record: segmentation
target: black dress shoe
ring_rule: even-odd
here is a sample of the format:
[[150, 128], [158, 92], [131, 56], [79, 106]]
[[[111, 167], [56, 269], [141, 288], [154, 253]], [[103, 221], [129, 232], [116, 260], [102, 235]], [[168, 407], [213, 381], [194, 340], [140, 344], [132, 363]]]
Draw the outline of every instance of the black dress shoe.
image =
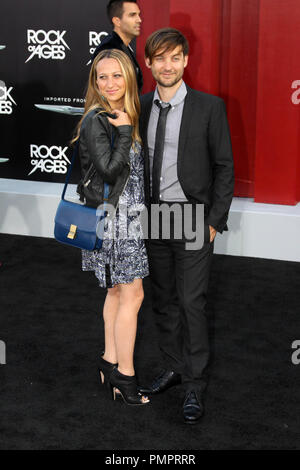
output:
[[166, 390], [171, 387], [181, 383], [181, 375], [173, 371], [167, 370], [163, 370], [154, 380], [149, 387], [145, 387], [139, 386], [138, 389], [140, 393], [149, 394], [157, 394], [162, 392]]
[[200, 397], [195, 390], [190, 390], [192, 391], [187, 392], [185, 398], [183, 406], [183, 412], [184, 422], [188, 424], [196, 424], [199, 420], [203, 414], [204, 410], [204, 407]]

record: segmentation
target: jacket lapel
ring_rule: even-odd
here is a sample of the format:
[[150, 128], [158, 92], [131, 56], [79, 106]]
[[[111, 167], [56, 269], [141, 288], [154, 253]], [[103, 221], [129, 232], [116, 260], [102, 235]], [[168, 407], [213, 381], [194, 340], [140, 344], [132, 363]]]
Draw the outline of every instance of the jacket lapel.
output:
[[140, 124], [140, 134], [142, 139], [144, 152], [144, 168], [145, 190], [145, 194], [146, 202], [149, 202], [150, 198], [150, 170], [149, 163], [148, 140], [147, 136], [148, 132], [148, 127], [152, 105], [154, 92], [147, 94], [143, 99], [143, 102], [141, 111]]
[[178, 177], [180, 177], [181, 164], [182, 164], [184, 158], [184, 154], [186, 142], [188, 137], [189, 129], [190, 129], [194, 106], [193, 94], [193, 90], [187, 85], [186, 86], [187, 90], [187, 94], [185, 100], [182, 117], [180, 129], [178, 148], [177, 168], [178, 172]]

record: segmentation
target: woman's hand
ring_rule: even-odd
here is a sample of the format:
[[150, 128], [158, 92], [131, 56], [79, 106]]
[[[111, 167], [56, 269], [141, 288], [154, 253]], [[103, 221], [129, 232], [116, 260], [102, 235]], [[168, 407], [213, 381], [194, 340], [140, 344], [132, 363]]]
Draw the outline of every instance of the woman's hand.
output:
[[217, 233], [216, 229], [213, 227], [209, 225], [210, 235], [210, 242], [211, 244], [214, 239]]
[[116, 127], [118, 127], [124, 125], [131, 125], [131, 122], [127, 113], [116, 109], [115, 108], [112, 112], [112, 114], [114, 114], [118, 117], [114, 119], [107, 117], [108, 121], [113, 125]]

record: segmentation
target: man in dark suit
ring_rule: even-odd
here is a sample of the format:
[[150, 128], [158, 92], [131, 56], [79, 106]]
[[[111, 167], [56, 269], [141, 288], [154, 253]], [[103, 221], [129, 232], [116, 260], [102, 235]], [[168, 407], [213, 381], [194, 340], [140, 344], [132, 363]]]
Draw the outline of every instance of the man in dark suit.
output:
[[132, 40], [140, 35], [141, 21], [140, 10], [135, 0], [129, 0], [125, 1], [121, 0], [110, 0], [107, 6], [107, 15], [113, 26], [113, 32], [102, 40], [100, 45], [96, 49], [92, 57], [93, 61], [99, 52], [106, 49], [118, 49], [126, 53], [131, 60], [134, 66], [136, 72], [138, 88], [141, 91], [143, 84], [142, 72], [138, 63], [135, 57], [134, 52], [130, 45]]
[[204, 206], [204, 244], [196, 249], [187, 249], [185, 236], [179, 239], [172, 235], [176, 221], [175, 213], [170, 219], [171, 236], [167, 239], [160, 228], [158, 239], [150, 238], [147, 242], [154, 309], [159, 335], [159, 344], [163, 360], [162, 369], [149, 387], [139, 387], [143, 393], [155, 394], [181, 382], [185, 391], [183, 406], [183, 416], [186, 423], [196, 423], [203, 414], [203, 395], [207, 382], [207, 368], [209, 357], [208, 325], [205, 309], [209, 275], [216, 233], [227, 229], [226, 223], [234, 189], [234, 170], [230, 136], [224, 101], [219, 97], [191, 89], [182, 81], [183, 73], [188, 61], [189, 46], [185, 37], [177, 29], [165, 28], [153, 33], [147, 40], [145, 51], [146, 63], [157, 83], [155, 91], [141, 97], [140, 131], [144, 147], [145, 163], [145, 198], [148, 209], [154, 204], [171, 206], [175, 203], [184, 209], [189, 205], [192, 209], [191, 221], [195, 228], [197, 204]]

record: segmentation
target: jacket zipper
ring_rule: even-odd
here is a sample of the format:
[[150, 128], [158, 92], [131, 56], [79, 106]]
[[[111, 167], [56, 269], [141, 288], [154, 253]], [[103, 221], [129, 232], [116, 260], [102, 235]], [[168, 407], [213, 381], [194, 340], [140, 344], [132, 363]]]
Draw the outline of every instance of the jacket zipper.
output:
[[[122, 192], [119, 197], [119, 198], [120, 200], [120, 198], [123, 194], [126, 188], [130, 175], [130, 171], [129, 169], [129, 174], [123, 188]], [[83, 185], [85, 187], [86, 187], [90, 184], [91, 180], [91, 178], [87, 180]], [[115, 213], [119, 205], [119, 200], [118, 201], [118, 202], [116, 206], [114, 212], [114, 216], [115, 214]], [[128, 164], [130, 169], [131, 169], [130, 164], [129, 162]], [[90, 176], [92, 177], [95, 172]]]
[[[96, 172], [96, 171], [91, 165], [90, 169], [91, 170], [87, 172], [87, 174], [90, 173], [89, 178], [84, 184], [83, 182], [83, 186], [86, 187], [88, 186], [91, 181], [92, 178]], [[92, 171], [93, 170], [95, 171]]]

